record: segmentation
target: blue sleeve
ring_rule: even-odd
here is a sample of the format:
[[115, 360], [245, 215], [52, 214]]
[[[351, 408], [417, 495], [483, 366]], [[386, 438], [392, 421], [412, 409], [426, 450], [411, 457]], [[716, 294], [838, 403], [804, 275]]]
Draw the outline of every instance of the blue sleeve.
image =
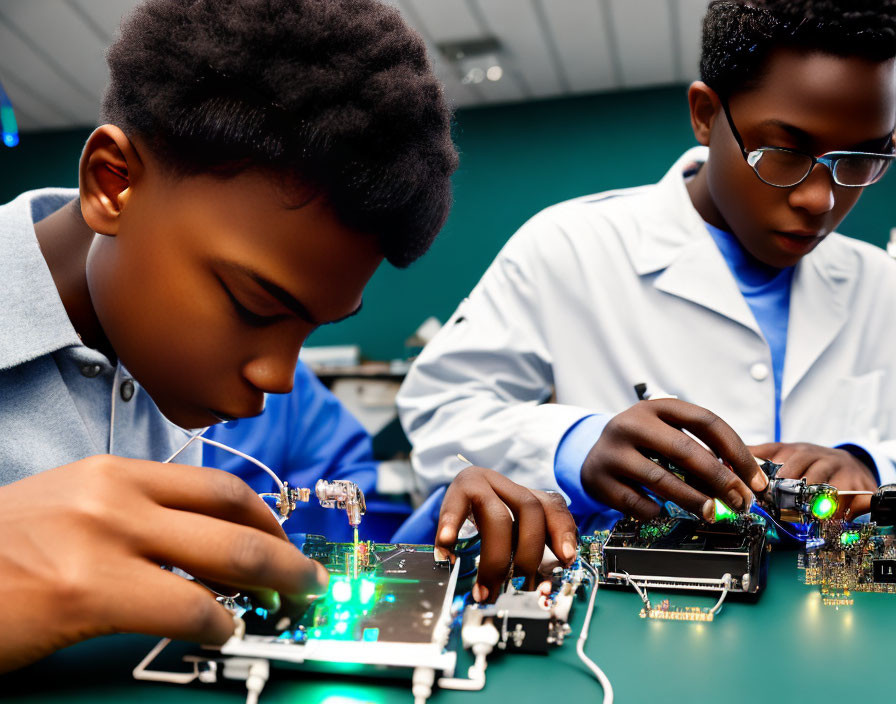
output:
[[608, 414], [595, 414], [583, 418], [570, 427], [559, 443], [555, 456], [554, 468], [556, 481], [568, 500], [569, 509], [576, 520], [581, 534], [587, 534], [593, 531], [611, 528], [614, 523], [622, 517], [621, 513], [592, 498], [583, 488], [581, 478], [581, 470], [587, 456], [612, 416]]

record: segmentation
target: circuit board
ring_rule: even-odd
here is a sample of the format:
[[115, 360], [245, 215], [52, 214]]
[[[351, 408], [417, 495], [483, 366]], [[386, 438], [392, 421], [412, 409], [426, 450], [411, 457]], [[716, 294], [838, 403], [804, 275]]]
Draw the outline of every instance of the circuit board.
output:
[[720, 590], [724, 575], [730, 575], [729, 591], [758, 594], [764, 584], [764, 564], [766, 557], [766, 527], [762, 518], [747, 514], [733, 516], [730, 520], [710, 522], [688, 518], [665, 516], [644, 522], [629, 518], [620, 520], [601, 543], [600, 584], [623, 586], [633, 581], [644, 586], [692, 590]]
[[800, 554], [798, 565], [804, 570], [803, 577], [806, 584], [819, 586], [824, 604], [834, 606], [847, 606], [853, 603], [852, 593], [859, 592], [896, 593], [896, 537], [892, 526], [882, 527], [872, 523], [850, 523], [838, 520], [817, 523], [814, 539], [807, 543], [805, 551]]
[[451, 672], [457, 654], [445, 651], [451, 602], [456, 584], [456, 572], [447, 561], [435, 561], [433, 546], [426, 545], [330, 542], [320, 536], [309, 536], [302, 547], [306, 555], [322, 563], [332, 573], [327, 592], [316, 599], [304, 613], [292, 620], [257, 607], [244, 611], [245, 635], [231, 638], [222, 648], [223, 654], [265, 657], [276, 661], [332, 663], [336, 662], [386, 666], [410, 667], [427, 666]]

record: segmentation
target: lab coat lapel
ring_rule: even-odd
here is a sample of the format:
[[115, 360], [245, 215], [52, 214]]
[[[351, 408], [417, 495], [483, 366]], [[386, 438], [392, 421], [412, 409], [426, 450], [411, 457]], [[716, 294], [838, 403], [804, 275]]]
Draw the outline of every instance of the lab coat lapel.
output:
[[626, 242], [630, 258], [637, 273], [642, 276], [659, 273], [654, 283], [656, 289], [693, 302], [743, 325], [761, 335], [754, 317], [724, 259], [691, 201], [683, 177], [685, 171], [706, 160], [709, 151], [704, 147], [697, 147], [686, 152], [667, 173], [657, 186], [661, 195], [654, 218], [645, 217], [645, 227], [640, 238]]
[[738, 287], [720, 251], [705, 229], [702, 237], [683, 248], [676, 259], [658, 276], [654, 284], [657, 289], [693, 302], [728, 318], [754, 331], [761, 336], [756, 320]]
[[792, 286], [785, 363], [782, 384], [782, 398], [786, 398], [825, 350], [839, 334], [849, 315], [847, 304], [857, 275], [852, 257], [832, 235], [798, 264], [795, 272]]

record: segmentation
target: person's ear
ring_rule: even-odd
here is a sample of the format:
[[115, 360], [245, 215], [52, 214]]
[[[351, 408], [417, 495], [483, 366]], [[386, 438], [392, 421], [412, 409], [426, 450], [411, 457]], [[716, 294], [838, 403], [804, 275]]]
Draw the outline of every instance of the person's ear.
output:
[[694, 81], [688, 89], [688, 98], [692, 128], [697, 142], [702, 145], [709, 146], [712, 127], [721, 109], [721, 102], [716, 92], [702, 81]]
[[83, 217], [88, 226], [96, 233], [113, 236], [117, 234], [121, 215], [134, 185], [142, 175], [144, 166], [133, 144], [119, 127], [109, 124], [98, 127], [90, 136], [82, 153], [79, 169], [80, 202]]

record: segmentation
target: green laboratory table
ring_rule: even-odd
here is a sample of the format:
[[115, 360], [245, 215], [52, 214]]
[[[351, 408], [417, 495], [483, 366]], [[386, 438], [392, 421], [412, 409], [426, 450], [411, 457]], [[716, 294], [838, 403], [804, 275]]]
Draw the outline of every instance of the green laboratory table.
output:
[[[712, 624], [639, 619], [640, 601], [634, 592], [600, 589], [586, 652], [603, 668], [613, 684], [617, 703], [657, 703], [767, 704], [779, 702], [809, 704], [896, 702], [896, 594], [856, 594], [853, 606], [824, 606], [817, 588], [801, 584], [794, 551], [772, 553], [767, 588], [758, 603], [727, 602]], [[167, 704], [238, 704], [245, 701], [245, 687], [237, 682], [181, 686], [133, 681], [130, 672], [157, 639], [126, 635], [97, 639], [66, 649], [26, 669], [0, 677], [0, 700], [34, 704], [54, 702], [163, 702]], [[589, 704], [601, 702], [601, 688], [576, 657], [574, 636], [546, 656], [498, 653], [490, 659], [485, 689], [479, 693], [436, 690], [430, 701], [434, 704], [501, 702], [507, 704], [534, 702]], [[276, 669], [261, 696], [261, 704], [336, 704], [413, 702], [408, 679], [357, 678]], [[710, 606], [716, 597], [665, 593], [674, 604]], [[577, 601], [573, 629], [576, 635], [585, 611], [585, 603]], [[651, 592], [653, 602], [658, 602], [662, 594]], [[466, 659], [457, 674], [465, 674]]]

